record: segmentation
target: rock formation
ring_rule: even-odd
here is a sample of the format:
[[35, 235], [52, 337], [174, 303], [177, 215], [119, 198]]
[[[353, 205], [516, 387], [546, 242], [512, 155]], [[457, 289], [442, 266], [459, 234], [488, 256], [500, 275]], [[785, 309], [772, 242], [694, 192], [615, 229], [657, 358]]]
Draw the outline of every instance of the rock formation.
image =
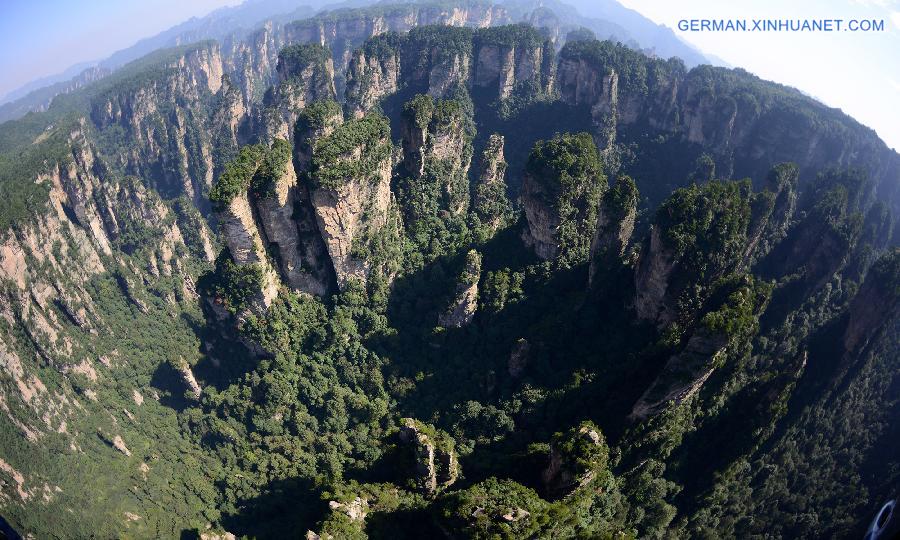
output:
[[453, 484], [459, 475], [459, 466], [454, 448], [452, 439], [447, 435], [411, 418], [404, 418], [400, 433], [400, 440], [406, 444], [412, 446], [415, 458], [416, 473], [420, 488], [426, 495], [433, 496], [439, 491]]
[[584, 422], [564, 433], [558, 433], [554, 436], [550, 446], [549, 464], [542, 474], [542, 478], [546, 491], [553, 497], [560, 497], [568, 495], [578, 488], [588, 485], [602, 472], [607, 469], [609, 449], [600, 429], [591, 422]]
[[636, 217], [638, 194], [636, 185], [630, 177], [620, 177], [614, 187], [605, 193], [601, 201], [595, 234], [591, 245], [589, 275], [589, 286], [593, 286], [599, 272], [605, 269], [615, 268], [620, 265], [633, 231]]
[[362, 118], [345, 122], [314, 144], [309, 176], [311, 184], [311, 202], [318, 226], [333, 266], [339, 287], [344, 288], [351, 279], [365, 281], [373, 269], [381, 271], [389, 261], [379, 259], [378, 254], [372, 252], [378, 235], [384, 234], [394, 236], [398, 233], [394, 221], [390, 188], [392, 147], [387, 120], [374, 112]]
[[408, 178], [403, 184], [400, 198], [407, 210], [407, 221], [413, 222], [441, 211], [454, 215], [460, 214], [468, 208], [469, 190], [467, 174], [471, 157], [471, 142], [464, 124], [466, 119], [459, 103], [451, 100], [434, 100], [428, 95], [419, 95], [405, 105], [401, 122], [403, 161], [402, 166]]
[[346, 101], [345, 108], [349, 118], [360, 118], [377, 104], [381, 98], [397, 92], [400, 86], [400, 48], [404, 38], [395, 33], [387, 33], [375, 37], [367, 41], [364, 46], [357, 50], [351, 58], [347, 74]]
[[294, 126], [301, 110], [314, 101], [331, 100], [336, 97], [334, 82], [334, 68], [330, 51], [317, 43], [309, 45], [293, 45], [286, 47], [279, 52], [277, 68], [279, 83], [272, 90], [266, 101], [264, 114], [265, 130], [268, 137], [290, 140], [294, 133]]
[[504, 139], [502, 135], [492, 134], [482, 154], [478, 179], [474, 192], [473, 201], [473, 210], [479, 219], [480, 223], [492, 234], [512, 220], [513, 210], [506, 193], [507, 189], [505, 178], [507, 166], [503, 153]]
[[481, 254], [474, 250], [470, 250], [466, 256], [464, 268], [459, 277], [453, 299], [447, 309], [439, 317], [439, 325], [446, 328], [458, 328], [468, 325], [474, 317], [478, 302], [478, 286], [481, 269]]
[[585, 133], [560, 135], [549, 141], [540, 141], [532, 151], [527, 164], [521, 197], [527, 221], [527, 226], [522, 235], [526, 245], [530, 246], [538, 257], [545, 260], [557, 259], [562, 265], [572, 265], [587, 260], [590, 246], [597, 224], [597, 211], [600, 199], [607, 186], [607, 181], [601, 170], [599, 158], [591, 136]]

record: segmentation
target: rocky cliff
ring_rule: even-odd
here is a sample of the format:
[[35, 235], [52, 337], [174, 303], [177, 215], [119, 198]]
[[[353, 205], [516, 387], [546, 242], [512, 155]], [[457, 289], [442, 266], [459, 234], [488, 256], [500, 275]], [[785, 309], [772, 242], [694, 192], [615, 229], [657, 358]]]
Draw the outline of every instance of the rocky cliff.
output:
[[415, 464], [415, 471], [419, 488], [428, 496], [432, 496], [455, 483], [459, 475], [459, 466], [452, 439], [447, 435], [411, 418], [405, 418], [401, 427], [399, 436], [401, 441], [412, 447]]
[[279, 51], [277, 69], [278, 83], [267, 95], [264, 101], [263, 119], [265, 135], [269, 138], [278, 138], [289, 140], [294, 136], [294, 126], [302, 109], [315, 101], [335, 99], [336, 95], [334, 83], [334, 68], [330, 51], [321, 45], [291, 45]]
[[549, 141], [539, 141], [529, 157], [521, 196], [526, 218], [527, 226], [523, 233], [523, 241], [533, 249], [537, 256], [545, 260], [559, 259], [566, 266], [587, 260], [589, 249], [597, 224], [597, 214], [600, 198], [608, 184], [603, 174], [596, 148], [589, 134], [583, 133], [576, 135], [561, 135]]
[[478, 303], [478, 285], [480, 278], [482, 257], [477, 251], [471, 250], [466, 254], [465, 265], [457, 281], [457, 286], [450, 304], [440, 316], [438, 322], [440, 326], [447, 328], [458, 328], [468, 325], [474, 317]]
[[593, 286], [595, 280], [601, 272], [620, 266], [633, 233], [637, 210], [638, 194], [636, 185], [630, 177], [625, 176], [618, 179], [614, 187], [604, 194], [600, 204], [595, 234], [591, 244], [589, 274], [589, 286]]
[[818, 172], [827, 166], [864, 167], [873, 181], [865, 195], [870, 198], [877, 192], [881, 198], [890, 200], [895, 214], [900, 214], [900, 201], [896, 180], [900, 174], [900, 160], [868, 129], [840, 113], [810, 99], [793, 89], [767, 83], [743, 71], [701, 65], [688, 71], [678, 59], [663, 60], [648, 57], [620, 45], [595, 41], [580, 41], [567, 44], [561, 51], [557, 79], [561, 98], [564, 102], [590, 110], [598, 146], [607, 148], [616, 140], [626, 143], [636, 140], [645, 132], [674, 135], [688, 152], [693, 144], [710, 151], [725, 177], [752, 177], [760, 188], [772, 163], [790, 161], [798, 164], [801, 182], [813, 182]]
[[205, 102], [222, 89], [223, 65], [218, 44], [206, 42], [201, 44], [159, 53], [159, 60], [148, 69], [144, 67], [146, 62], [124, 68], [111, 77], [102, 80], [100, 90], [93, 88], [90, 116], [95, 126], [102, 132], [118, 133], [107, 141], [104, 151], [114, 160], [111, 165], [121, 167], [128, 173], [153, 179], [152, 186], [167, 196], [185, 195], [198, 202], [210, 187], [214, 177], [211, 142], [207, 133], [219, 131], [210, 124], [205, 113]]
[[429, 95], [419, 95], [405, 105], [401, 120], [401, 129], [403, 160], [402, 166], [408, 179], [403, 183], [401, 197], [406, 203], [408, 220], [413, 222], [438, 212], [448, 212], [453, 215], [462, 214], [468, 207], [469, 200], [468, 171], [472, 154], [471, 145], [471, 136], [466, 127], [467, 120], [459, 102], [451, 100], [433, 100]]
[[396, 235], [398, 230], [395, 220], [390, 185], [392, 166], [392, 147], [387, 119], [374, 113], [359, 119], [348, 120], [314, 143], [309, 176], [311, 184], [310, 196], [318, 227], [324, 241], [340, 287], [345, 287], [351, 279], [366, 281], [372, 270], [384, 271], [389, 261], [383, 260], [373, 251], [378, 243], [378, 235]]
[[504, 139], [502, 135], [494, 134], [490, 136], [481, 157], [480, 170], [474, 192], [472, 207], [481, 224], [487, 228], [488, 234], [492, 234], [505, 224], [512, 220], [512, 207], [506, 195], [507, 189], [505, 176], [508, 165], [504, 158]]
[[[792, 215], [794, 205], [790, 204], [790, 174], [775, 184], [778, 194], [766, 190], [754, 194], [749, 181], [735, 182], [714, 181], [702, 186], [696, 184], [676, 191], [657, 211], [649, 236], [644, 240], [635, 272], [635, 291], [634, 308], [641, 319], [652, 321], [662, 327], [678, 319], [684, 312], [684, 306], [704, 299], [710, 286], [719, 278], [737, 269], [745, 267], [763, 246], [758, 245], [761, 231], [780, 231]], [[773, 178], [786, 170], [776, 169]], [[691, 289], [691, 300], [683, 295]]]

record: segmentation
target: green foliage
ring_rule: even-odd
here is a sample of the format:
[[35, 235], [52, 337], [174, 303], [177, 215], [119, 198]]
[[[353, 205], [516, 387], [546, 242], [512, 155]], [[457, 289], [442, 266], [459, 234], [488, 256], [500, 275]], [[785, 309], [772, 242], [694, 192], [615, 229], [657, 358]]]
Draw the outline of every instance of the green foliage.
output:
[[474, 40], [476, 47], [491, 46], [505, 47], [508, 48], [515, 47], [522, 50], [530, 50], [540, 47], [545, 44], [546, 39], [538, 29], [526, 23], [519, 23], [517, 24], [496, 26], [478, 29], [475, 33]]
[[751, 212], [751, 186], [749, 180], [738, 182], [722, 182], [716, 181], [703, 185], [694, 184], [689, 187], [676, 190], [657, 210], [655, 224], [661, 229], [664, 241], [680, 257], [685, 270], [699, 280], [707, 279], [736, 264], [744, 248]]
[[404, 42], [404, 36], [396, 32], [390, 31], [375, 36], [367, 40], [361, 49], [364, 55], [368, 58], [376, 58], [380, 60], [385, 60], [391, 57], [399, 56], [401, 48]]
[[772, 284], [757, 280], [749, 276], [737, 276], [733, 275], [723, 279], [713, 286], [714, 292], [708, 302], [713, 305], [722, 304], [717, 309], [704, 315], [700, 322], [703, 327], [712, 332], [733, 338], [741, 333], [753, 332], [759, 315], [764, 309], [770, 297], [773, 288]]
[[296, 128], [296, 132], [299, 134], [314, 132], [323, 129], [328, 121], [341, 116], [341, 109], [339, 104], [332, 100], [321, 100], [312, 103], [306, 107], [299, 113]]
[[426, 94], [418, 94], [403, 106], [403, 113], [404, 117], [413, 122], [414, 125], [423, 130], [427, 129], [431, 122], [435, 107], [434, 101], [432, 97]]
[[[492, 477], [467, 489], [450, 494], [441, 502], [440, 519], [443, 525], [449, 530], [457, 531], [468, 538], [479, 539], [500, 538], [504, 539], [523, 538], [530, 538], [538, 535], [542, 528], [548, 524], [551, 518], [548, 511], [550, 504], [540, 498], [536, 492], [511, 480], [500, 480]], [[516, 515], [516, 521], [504, 519], [503, 515]], [[528, 512], [527, 516], [520, 511]]]
[[602, 194], [608, 186], [593, 139], [588, 133], [558, 135], [549, 141], [538, 141], [532, 150], [526, 166], [526, 173], [537, 186], [536, 192], [541, 203], [553, 209], [560, 216], [557, 232], [558, 251], [557, 260], [561, 267], [571, 267], [587, 260], [591, 242], [596, 226], [598, 208]]
[[278, 52], [277, 68], [282, 77], [289, 78], [297, 76], [307, 67], [311, 65], [323, 66], [327, 61], [331, 59], [331, 51], [326, 47], [317, 43], [312, 44], [295, 44], [284, 47]]
[[249, 265], [238, 265], [233, 262], [230, 252], [225, 248], [216, 259], [214, 273], [210, 276], [206, 291], [208, 296], [222, 303], [232, 314], [240, 313], [260, 294], [264, 281], [264, 270], [262, 266], [257, 264]]
[[408, 51], [418, 51], [418, 63], [432, 62], [436, 64], [453, 59], [456, 55], [472, 56], [472, 39], [474, 32], [471, 28], [437, 25], [435, 26], [416, 26], [409, 31], [407, 41]]
[[[609, 448], [600, 428], [590, 421], [583, 421], [577, 426], [564, 433], [560, 432], [554, 434], [551, 444], [552, 449], [559, 453], [565, 466], [571, 469], [576, 478], [590, 472], [597, 474], [607, 469], [609, 457]], [[595, 441], [593, 437], [595, 433], [597, 437]]]
[[[353, 119], [343, 123], [329, 135], [318, 140], [314, 144], [310, 175], [315, 188], [336, 190], [349, 179], [355, 178], [368, 180], [377, 174], [377, 167], [390, 157], [392, 150], [389, 125], [387, 120], [382, 114], [372, 112], [359, 119]], [[358, 149], [362, 151], [359, 158], [349, 159], [351, 153]]]
[[290, 143], [282, 139], [275, 139], [271, 147], [266, 153], [253, 179], [252, 187], [256, 195], [262, 197], [270, 197], [274, 195], [275, 186], [279, 179], [283, 177], [287, 170], [287, 166], [291, 163], [293, 149]]
[[870, 279], [894, 299], [900, 298], [900, 248], [894, 248], [876, 260], [870, 269], [866, 279]]
[[218, 208], [226, 207], [237, 196], [251, 191], [258, 197], [269, 197], [273, 195], [276, 182], [285, 174], [287, 166], [292, 158], [292, 147], [290, 143], [281, 139], [276, 139], [270, 148], [260, 144], [243, 146], [235, 159], [227, 163], [224, 171], [210, 190], [209, 199]]
[[247, 145], [242, 147], [236, 159], [226, 164], [224, 172], [220, 176], [210, 191], [209, 200], [219, 207], [225, 207], [236, 197], [247, 192], [251, 185], [254, 176], [265, 158], [267, 152], [265, 147], [261, 145]]
[[50, 187], [47, 182], [39, 183], [35, 181], [39, 174], [49, 172], [58, 164], [62, 169], [72, 162], [71, 150], [67, 138], [62, 130], [55, 130], [50, 132], [45, 140], [8, 154], [0, 154], [0, 229], [5, 230], [43, 209], [48, 199]]

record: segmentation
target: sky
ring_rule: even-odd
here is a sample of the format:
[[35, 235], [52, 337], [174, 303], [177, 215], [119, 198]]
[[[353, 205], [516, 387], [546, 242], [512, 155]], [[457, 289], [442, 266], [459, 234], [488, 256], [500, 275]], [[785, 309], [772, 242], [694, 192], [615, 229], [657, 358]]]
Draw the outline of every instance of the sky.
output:
[[[712, 53], [732, 65], [741, 67], [765, 79], [793, 86], [832, 107], [837, 107], [873, 129], [891, 147], [900, 151], [900, 0], [677, 0], [619, 0], [622, 4], [671, 29], [683, 39], [706, 53]], [[819, 33], [739, 33], [678, 31], [678, 21], [682, 19], [735, 19], [739, 18], [845, 19], [883, 19], [885, 31], [877, 33], [843, 32]]]
[[[900, 149], [900, 0], [619, 0], [655, 22], [672, 28], [678, 35], [704, 52], [714, 54], [734, 66], [740, 66], [764, 78], [793, 86], [831, 106], [839, 108], [875, 130], [893, 148]], [[239, 4], [241, 0], [0, 0], [0, 97], [34, 79], [61, 72], [76, 63], [98, 60], [194, 16], [201, 16], [219, 7]], [[680, 19], [732, 19], [779, 18], [884, 19], [885, 31], [876, 33], [844, 32], [820, 33], [759, 33], [693, 32], [677, 30]]]
[[242, 0], [0, 0], [0, 97], [35, 79], [62, 72], [78, 63], [101, 60], [118, 50], [129, 47], [142, 38], [149, 37], [195, 16], [202, 16], [219, 7], [240, 4]]

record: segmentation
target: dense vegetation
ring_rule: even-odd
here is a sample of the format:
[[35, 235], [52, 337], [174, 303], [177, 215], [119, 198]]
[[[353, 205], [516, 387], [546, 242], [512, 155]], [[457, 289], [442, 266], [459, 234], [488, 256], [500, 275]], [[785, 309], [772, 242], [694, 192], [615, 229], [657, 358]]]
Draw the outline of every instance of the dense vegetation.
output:
[[[340, 103], [320, 100], [299, 111], [293, 143], [252, 133], [259, 104], [252, 101], [242, 129], [228, 127], [227, 99], [243, 97], [228, 82], [218, 96], [164, 95], [179, 82], [173, 56], [202, 46], [157, 54], [88, 89], [60, 98], [49, 111], [0, 128], [0, 226], [18, 229], [3, 253], [2, 312], [1, 459], [27, 478], [21, 486], [4, 466], [2, 513], [17, 528], [46, 537], [188, 537], [222, 531], [259, 538], [283, 538], [313, 531], [338, 538], [499, 538], [824, 537], [859, 536], [870, 516], [897, 486], [900, 267], [891, 204], [873, 202], [875, 159], [867, 169], [825, 169], [817, 176], [781, 159], [804, 160], [803, 143], [753, 153], [741, 147], [724, 162], [718, 139], [687, 143], [682, 132], [653, 132], [642, 119], [600, 152], [588, 111], [517, 86], [506, 107], [465, 84], [451, 85], [440, 98], [427, 94], [427, 80], [407, 80], [377, 108], [321, 134], [327, 122], [341, 118]], [[269, 277], [263, 264], [237, 264], [226, 247], [206, 257], [229, 239], [209, 234], [208, 202], [218, 211], [239, 195], [272, 204], [273, 186], [292, 164], [299, 173], [283, 211], [303, 264], [335, 265], [330, 253], [310, 262], [323, 233], [309, 190], [338, 199], [371, 182], [390, 182], [391, 201], [376, 221], [371, 200], [362, 201], [349, 254], [374, 270], [317, 296], [281, 281], [269, 308], [248, 309]], [[667, 79], [685, 77], [718, 113], [761, 115], [759, 129], [820, 128], [831, 152], [835, 138], [871, 143], [853, 122], [788, 90], [743, 73], [646, 58], [632, 49], [575, 35], [560, 54], [617, 70], [621, 92], [649, 100]], [[486, 45], [544, 46], [544, 37], [526, 25], [486, 29], [431, 27], [381, 35], [362, 46], [365, 54], [401, 56], [402, 73], [420, 73]], [[89, 193], [71, 178], [59, 199], [59, 237], [41, 236], [22, 218], [43, 210], [49, 183], [33, 183], [39, 173], [72, 165], [82, 148], [69, 139], [75, 125], [98, 156], [88, 172], [101, 181]], [[522, 200], [560, 222], [552, 227], [555, 256], [544, 261], [526, 243], [530, 217], [514, 199], [525, 177]], [[145, 126], [103, 112], [149, 88], [160, 92]], [[338, 11], [288, 26], [293, 33], [370, 14], [403, 14], [393, 5]], [[619, 250], [590, 261], [591, 245], [603, 234], [617, 234], [634, 208], [638, 225]], [[281, 50], [280, 69], [329, 59], [327, 48], [306, 45]], [[256, 231], [274, 267], [281, 263], [271, 224]], [[478, 166], [497, 154], [506, 140], [492, 183], [476, 184]], [[462, 325], [442, 322], [460, 301], [473, 311]], [[736, 182], [734, 172], [763, 165], [763, 172]], [[648, 315], [636, 306], [647, 298], [663, 307]], [[601, 266], [602, 279], [587, 280], [591, 263]], [[30, 272], [18, 283], [13, 272], [24, 263]]]

